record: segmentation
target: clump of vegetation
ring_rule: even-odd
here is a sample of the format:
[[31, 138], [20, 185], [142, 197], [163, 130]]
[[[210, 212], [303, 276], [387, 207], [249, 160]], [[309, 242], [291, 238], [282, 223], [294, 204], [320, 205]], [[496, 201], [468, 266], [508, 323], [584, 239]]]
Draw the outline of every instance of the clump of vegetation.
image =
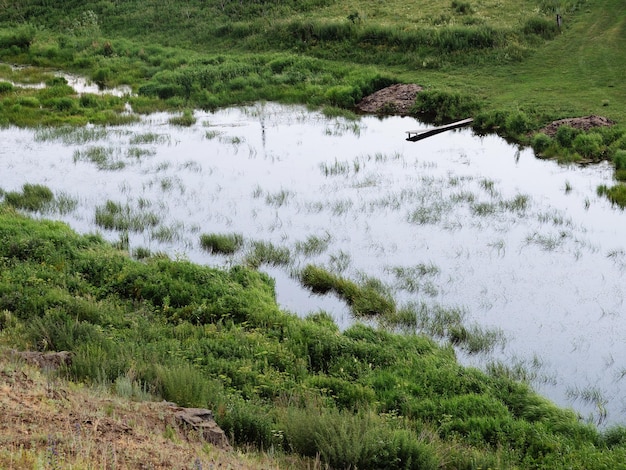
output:
[[243, 235], [234, 233], [232, 234], [202, 234], [200, 237], [200, 243], [202, 248], [211, 253], [230, 255], [234, 253], [242, 247], [243, 243]]
[[6, 203], [16, 208], [34, 212], [37, 211], [42, 211], [49, 207], [53, 202], [54, 196], [51, 190], [47, 186], [36, 184], [24, 184], [21, 192], [15, 191], [11, 191], [4, 194], [4, 199]]
[[291, 262], [291, 253], [289, 249], [290, 248], [277, 246], [270, 242], [258, 241], [253, 241], [250, 250], [246, 255], [245, 260], [246, 265], [256, 268], [264, 264], [275, 266], [288, 266]]
[[145, 208], [134, 208], [128, 204], [123, 205], [109, 200], [102, 206], [97, 206], [95, 214], [95, 221], [97, 225], [106, 229], [111, 230], [137, 232], [142, 232], [150, 227], [154, 227], [159, 224], [160, 218], [155, 212], [145, 210]]
[[597, 188], [597, 192], [599, 196], [604, 196], [608, 198], [612, 203], [618, 206], [623, 209], [626, 208], [626, 184], [620, 183], [610, 187], [605, 185], [601, 185]]
[[196, 123], [196, 119], [191, 110], [185, 110], [181, 115], [172, 117], [168, 120], [170, 124], [178, 126], [186, 127], [190, 127]]
[[78, 149], [74, 151], [73, 158], [74, 162], [83, 161], [87, 161], [95, 164], [98, 169], [101, 170], [113, 171], [122, 169], [126, 166], [124, 162], [117, 157], [119, 152], [120, 151], [110, 147], [94, 146], [82, 150]]
[[347, 302], [350, 307], [352, 312], [356, 317], [365, 316], [382, 316], [392, 313], [395, 309], [395, 303], [379, 284], [372, 282], [366, 282], [360, 286], [351, 281], [335, 275], [324, 269], [313, 265], [307, 265], [302, 271], [300, 275], [300, 279], [303, 285], [315, 293], [321, 294], [325, 294], [332, 291]]
[[457, 92], [450, 92], [430, 90], [426, 90], [417, 94], [416, 101], [410, 112], [414, 115], [423, 115], [435, 122], [440, 123], [459, 119], [463, 119], [474, 116], [480, 108], [480, 104], [476, 98], [471, 96], [463, 95]]
[[615, 176], [617, 180], [622, 181], [626, 181], [626, 150], [620, 150], [622, 149], [616, 151], [613, 157], [613, 162], [615, 166]]
[[473, 9], [470, 3], [468, 2], [463, 1], [459, 0], [453, 0], [451, 4], [451, 7], [456, 13], [465, 15], [473, 13]]

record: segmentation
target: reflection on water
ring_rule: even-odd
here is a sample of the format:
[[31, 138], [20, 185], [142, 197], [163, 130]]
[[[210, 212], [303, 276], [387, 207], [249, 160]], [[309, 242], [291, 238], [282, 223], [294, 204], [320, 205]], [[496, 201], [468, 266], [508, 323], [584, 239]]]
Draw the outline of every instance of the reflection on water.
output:
[[[121, 97], [132, 94], [132, 88], [127, 85], [123, 85], [111, 88], [105, 87], [101, 87], [82, 76], [67, 73], [60, 71], [55, 71], [51, 73], [56, 77], [60, 77], [66, 80], [68, 85], [72, 87], [78, 95], [86, 94], [111, 95]], [[42, 82], [38, 83], [22, 83], [10, 81], [11, 84], [19, 88], [42, 89], [46, 87], [46, 84]], [[8, 65], [14, 70], [24, 69], [29, 67], [0, 63], [0, 65]]]
[[[475, 137], [470, 130], [452, 131], [415, 143], [405, 142], [405, 131], [422, 125], [408, 118], [363, 118], [356, 123], [322, 116], [299, 107], [261, 104], [247, 108], [224, 110], [214, 114], [196, 113], [197, 123], [189, 128], [172, 127], [166, 114], [151, 115], [138, 124], [57, 139], [14, 128], [1, 130], [0, 164], [3, 169], [0, 188], [18, 191], [24, 183], [38, 183], [78, 200], [78, 209], [67, 215], [54, 214], [82, 232], [101, 230], [110, 240], [119, 240], [119, 233], [104, 231], [95, 225], [95, 212], [110, 200], [139, 213], [154, 214], [153, 225], [127, 235], [132, 248], [143, 247], [211, 265], [226, 265], [242, 261], [247, 249], [231, 258], [208, 255], [198, 246], [201, 233], [241, 233], [248, 244], [261, 241], [289, 249], [294, 262], [287, 268], [266, 268], [277, 281], [277, 299], [285, 309], [302, 314], [324, 310], [334, 315], [342, 328], [350, 321], [345, 305], [335, 298], [319, 297], [302, 290], [292, 276], [308, 263], [320, 264], [349, 278], [376, 277], [388, 285], [401, 305], [416, 301], [462, 308], [466, 322], [503, 330], [508, 342], [488, 358], [459, 355], [463, 362], [482, 366], [491, 358], [512, 365], [529, 364], [539, 390], [561, 405], [574, 407], [585, 417], [608, 411], [608, 422], [623, 422], [626, 366], [624, 311], [626, 288], [621, 280], [626, 268], [626, 215], [595, 194], [598, 184], [611, 184], [612, 169], [606, 164], [581, 168], [537, 160], [529, 150], [519, 149], [494, 136]], [[417, 275], [429, 266], [426, 278]]]

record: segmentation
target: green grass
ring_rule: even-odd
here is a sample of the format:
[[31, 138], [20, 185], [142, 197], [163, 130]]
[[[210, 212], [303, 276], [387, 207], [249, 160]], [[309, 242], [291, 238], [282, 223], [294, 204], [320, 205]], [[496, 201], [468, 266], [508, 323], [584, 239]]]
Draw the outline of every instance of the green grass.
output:
[[38, 211], [42, 211], [51, 205], [54, 199], [53, 193], [47, 186], [36, 184], [24, 184], [21, 192], [15, 191], [4, 193], [4, 201], [15, 208], [22, 209], [33, 212]]
[[[303, 319], [278, 309], [272, 280], [261, 272], [241, 267], [222, 270], [147, 254], [140, 262], [132, 259], [95, 235], [79, 236], [62, 223], [28, 219], [6, 205], [0, 207], [0, 261], [0, 345], [28, 349], [73, 351], [73, 362], [60, 372], [72, 379], [108, 385], [122, 394], [137, 399], [154, 396], [189, 406], [209, 407], [234, 443], [319, 458], [322, 464], [342, 468], [454, 469], [461, 468], [621, 468], [626, 452], [623, 428], [613, 428], [605, 433], [581, 423], [573, 412], [558, 408], [503, 372], [488, 374], [458, 365], [452, 348], [438, 346], [433, 340], [419, 334], [397, 334], [357, 323], [342, 332], [323, 311]], [[354, 289], [350, 283], [330, 276], [334, 285], [341, 284], [343, 293]], [[581, 399], [596, 400], [593, 390], [579, 391]], [[375, 289], [375, 283], [364, 279], [361, 289]]]
[[159, 216], [154, 212], [145, 210], [141, 207], [134, 208], [129, 204], [123, 205], [110, 200], [103, 205], [96, 208], [95, 215], [95, 224], [101, 227], [110, 230], [138, 232], [142, 232], [146, 230], [150, 227], [154, 227], [158, 225], [160, 220]]
[[243, 246], [243, 235], [239, 234], [202, 234], [200, 237], [200, 244], [202, 248], [211, 253], [224, 254], [228, 255], [236, 252]]

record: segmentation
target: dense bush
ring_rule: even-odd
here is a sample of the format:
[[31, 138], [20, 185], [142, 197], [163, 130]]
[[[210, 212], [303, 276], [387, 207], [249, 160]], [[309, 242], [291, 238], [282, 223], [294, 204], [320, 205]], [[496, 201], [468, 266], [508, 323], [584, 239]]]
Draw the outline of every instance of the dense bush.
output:
[[538, 155], [540, 155], [547, 150], [550, 145], [552, 141], [550, 137], [543, 133], [538, 133], [533, 136], [531, 141], [531, 145], [534, 151]]
[[471, 117], [481, 108], [478, 102], [474, 97], [466, 96], [456, 92], [449, 92], [429, 90], [425, 90], [417, 94], [416, 101], [410, 112], [414, 115], [425, 115], [437, 122], [442, 122]]

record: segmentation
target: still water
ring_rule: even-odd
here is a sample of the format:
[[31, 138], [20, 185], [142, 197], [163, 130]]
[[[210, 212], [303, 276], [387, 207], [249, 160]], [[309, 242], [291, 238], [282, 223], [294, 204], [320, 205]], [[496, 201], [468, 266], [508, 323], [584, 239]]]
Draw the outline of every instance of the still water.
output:
[[[159, 223], [128, 235], [131, 250], [142, 247], [205, 264], [223, 266], [241, 262], [247, 249], [232, 257], [213, 256], [200, 249], [199, 238], [202, 233], [240, 233], [248, 244], [258, 240], [291, 249], [293, 262], [288, 268], [262, 267], [275, 278], [280, 307], [300, 315], [323, 310], [331, 313], [342, 328], [352, 321], [345, 305], [333, 296], [316, 296], [299, 287], [294, 274], [308, 263], [316, 263], [354, 280], [369, 277], [380, 279], [393, 293], [400, 306], [414, 301], [463, 310], [465, 324], [500, 331], [506, 340], [489, 354], [471, 355], [458, 351], [461, 362], [482, 367], [490, 359], [525, 367], [535, 375], [535, 389], [559, 404], [576, 410], [587, 420], [626, 424], [626, 329], [625, 324], [626, 214], [595, 194], [598, 184], [612, 184], [612, 168], [606, 164], [583, 167], [565, 166], [535, 158], [531, 150], [517, 148], [494, 136], [478, 137], [469, 130], [452, 131], [414, 143], [405, 141], [405, 131], [427, 127], [413, 119], [362, 117], [356, 122], [327, 117], [304, 108], [262, 103], [250, 107], [222, 110], [213, 114], [196, 112], [197, 123], [190, 127], [170, 126], [168, 114], [154, 114], [133, 125], [92, 130], [60, 138], [42, 130], [0, 129], [0, 188], [19, 191], [24, 183], [47, 185], [57, 195], [77, 201], [77, 208], [66, 214], [50, 213], [43, 216], [64, 220], [79, 232], [98, 232], [115, 242], [121, 235], [95, 225], [95, 211], [109, 200], [123, 205], [131, 213], [153, 213]], [[315, 251], [304, 248], [312, 240], [319, 242]]]

